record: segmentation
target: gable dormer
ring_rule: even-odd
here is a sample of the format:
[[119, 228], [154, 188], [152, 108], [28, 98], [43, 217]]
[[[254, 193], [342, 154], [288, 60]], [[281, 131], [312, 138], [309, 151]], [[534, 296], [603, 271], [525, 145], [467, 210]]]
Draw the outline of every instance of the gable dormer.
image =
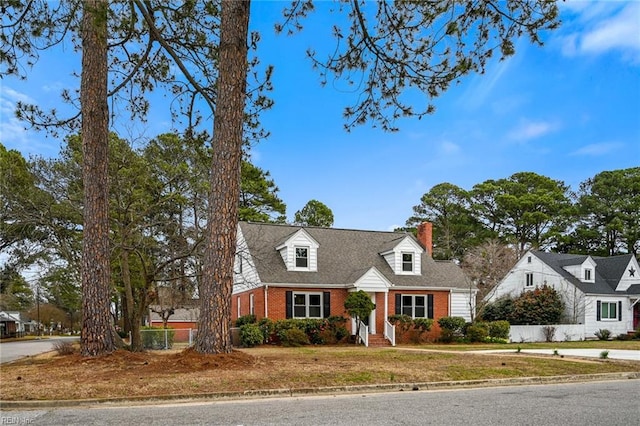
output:
[[276, 247], [280, 254], [285, 264], [288, 271], [302, 271], [317, 272], [317, 253], [319, 246], [318, 242], [314, 238], [310, 236], [308, 232], [301, 228], [286, 239], [283, 243]]
[[407, 236], [392, 246], [391, 248], [380, 253], [382, 255], [396, 275], [421, 275], [421, 256], [424, 250], [417, 242], [416, 240], [408, 236]]
[[640, 284], [640, 266], [638, 262], [634, 256], [630, 256], [629, 262], [622, 272], [622, 275], [616, 287], [616, 291], [625, 291], [629, 289], [632, 285], [636, 285]]
[[595, 283], [595, 279], [596, 263], [591, 256], [587, 256], [587, 257], [582, 263], [574, 265], [567, 265], [562, 268], [584, 283]]

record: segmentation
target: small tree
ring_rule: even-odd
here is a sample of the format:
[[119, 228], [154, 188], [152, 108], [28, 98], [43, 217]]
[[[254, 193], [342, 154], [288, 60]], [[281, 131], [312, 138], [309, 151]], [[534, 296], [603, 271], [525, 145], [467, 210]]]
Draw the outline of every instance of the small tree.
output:
[[350, 293], [345, 300], [344, 306], [349, 315], [356, 320], [356, 335], [359, 336], [361, 319], [364, 318], [368, 318], [371, 313], [375, 308], [375, 304], [371, 300], [370, 296], [362, 290]]

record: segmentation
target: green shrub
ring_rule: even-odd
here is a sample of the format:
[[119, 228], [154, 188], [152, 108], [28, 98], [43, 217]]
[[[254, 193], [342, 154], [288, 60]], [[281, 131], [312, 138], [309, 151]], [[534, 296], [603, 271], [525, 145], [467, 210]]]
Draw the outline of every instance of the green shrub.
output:
[[388, 316], [388, 320], [390, 323], [403, 331], [409, 330], [413, 325], [413, 320], [410, 315], [394, 314], [396, 315]]
[[416, 318], [414, 319], [413, 320], [413, 325], [414, 327], [422, 332], [426, 332], [430, 331], [433, 325], [434, 321], [433, 319], [425, 318]]
[[262, 333], [264, 339], [264, 343], [269, 343], [273, 340], [273, 336], [275, 332], [275, 326], [274, 321], [268, 318], [263, 318], [258, 322], [258, 326]]
[[488, 330], [488, 326], [483, 323], [476, 323], [467, 327], [466, 334], [466, 338], [471, 342], [484, 342], [489, 335]]
[[241, 327], [246, 324], [255, 324], [257, 321], [256, 316], [252, 314], [248, 315], [240, 316], [235, 323], [236, 327]]
[[523, 325], [536, 325], [534, 324], [547, 325], [558, 324], [564, 312], [564, 303], [559, 293], [553, 288], [544, 284], [543, 286], [535, 289], [525, 291], [517, 298], [513, 302], [513, 309], [506, 319], [512, 324]]
[[438, 321], [441, 331], [440, 340], [447, 343], [463, 337], [463, 330], [466, 324], [465, 318], [459, 317], [441, 317]]
[[250, 324], [245, 324], [239, 327], [241, 345], [245, 347], [253, 347], [259, 345], [263, 343], [265, 339], [261, 329], [257, 324], [249, 323]]
[[288, 329], [283, 332], [281, 337], [281, 341], [284, 346], [296, 347], [310, 344], [309, 338], [305, 332], [299, 329], [294, 327]]
[[508, 321], [504, 320], [494, 321], [488, 323], [488, 327], [489, 337], [493, 338], [502, 339], [509, 339], [510, 325]]
[[349, 333], [345, 326], [347, 318], [340, 316], [331, 316], [327, 318], [328, 329], [326, 330], [329, 334], [329, 340], [339, 342], [349, 335]]
[[144, 349], [170, 349], [173, 345], [175, 330], [168, 328], [168, 329], [152, 327], [142, 327], [141, 335], [142, 339], [142, 344]]
[[601, 329], [594, 333], [594, 335], [600, 340], [609, 340], [610, 336], [611, 338], [611, 334], [610, 330], [606, 329]]
[[484, 306], [479, 314], [480, 317], [485, 321], [491, 322], [503, 320], [507, 320], [510, 316], [514, 308], [514, 300], [507, 296], [504, 296], [492, 303], [490, 303]]

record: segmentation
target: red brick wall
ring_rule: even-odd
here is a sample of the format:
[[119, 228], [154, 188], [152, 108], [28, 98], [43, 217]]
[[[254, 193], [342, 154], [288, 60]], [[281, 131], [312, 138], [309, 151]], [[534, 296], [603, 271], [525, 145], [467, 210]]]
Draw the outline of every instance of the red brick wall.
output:
[[329, 291], [331, 294], [330, 299], [331, 315], [343, 316], [348, 317], [344, 309], [344, 304], [347, 294], [347, 289], [333, 289], [329, 290], [320, 288], [306, 288], [302, 289], [275, 287], [270, 287], [268, 291], [268, 317], [273, 320], [286, 319], [286, 292], [289, 291], [312, 292], [320, 292]]
[[249, 315], [250, 313], [250, 295], [254, 294], [254, 312], [257, 318], [260, 319], [264, 317], [264, 289], [261, 287], [244, 292], [232, 295], [232, 321], [235, 321], [238, 317], [238, 300], [240, 300], [240, 316]]
[[[268, 317], [274, 321], [286, 318], [286, 291], [319, 292], [329, 291], [331, 295], [331, 315], [343, 316], [350, 319], [344, 308], [344, 302], [348, 294], [347, 289], [333, 289], [329, 290], [321, 288], [299, 288], [269, 287], [268, 292]], [[388, 295], [388, 313], [392, 316], [395, 312], [395, 297], [396, 293], [405, 294], [432, 294], [434, 302], [434, 325], [431, 331], [424, 336], [429, 339], [434, 340], [441, 334], [437, 323], [438, 319], [449, 315], [449, 291], [403, 290], [401, 291], [390, 291]], [[264, 288], [260, 288], [233, 295], [232, 302], [232, 316], [233, 320], [237, 319], [237, 308], [238, 296], [240, 299], [240, 316], [249, 314], [249, 294], [254, 294], [255, 313], [258, 320], [264, 317]], [[378, 334], [384, 333], [384, 305], [385, 297], [384, 293], [376, 293], [376, 330]], [[346, 324], [347, 329], [351, 331], [351, 322], [349, 319]]]
[[435, 291], [413, 290], [403, 290], [401, 291], [389, 291], [389, 314], [392, 315], [395, 313], [395, 294], [418, 294], [422, 295], [427, 294], [433, 294], [434, 323], [433, 326], [429, 332], [425, 334], [425, 339], [434, 340], [438, 338], [440, 334], [440, 329], [437, 322], [439, 318], [449, 316], [449, 291]]

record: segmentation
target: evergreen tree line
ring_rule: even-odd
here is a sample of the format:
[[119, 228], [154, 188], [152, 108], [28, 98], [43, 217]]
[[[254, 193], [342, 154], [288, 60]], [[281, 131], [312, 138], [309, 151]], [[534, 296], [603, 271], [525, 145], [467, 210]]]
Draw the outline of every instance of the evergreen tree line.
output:
[[496, 242], [514, 248], [516, 259], [529, 249], [536, 249], [560, 252], [609, 256], [624, 253], [638, 254], [640, 250], [640, 167], [601, 172], [581, 183], [575, 192], [563, 182], [531, 172], [516, 173], [507, 178], [484, 181], [473, 186], [471, 190], [466, 190], [450, 183], [441, 183], [433, 187], [421, 197], [420, 204], [413, 207], [414, 215], [407, 220], [405, 229], [414, 229], [420, 222], [427, 221], [433, 222], [433, 257], [439, 259], [453, 259], [462, 260], [479, 247], [486, 246], [488, 242]]

